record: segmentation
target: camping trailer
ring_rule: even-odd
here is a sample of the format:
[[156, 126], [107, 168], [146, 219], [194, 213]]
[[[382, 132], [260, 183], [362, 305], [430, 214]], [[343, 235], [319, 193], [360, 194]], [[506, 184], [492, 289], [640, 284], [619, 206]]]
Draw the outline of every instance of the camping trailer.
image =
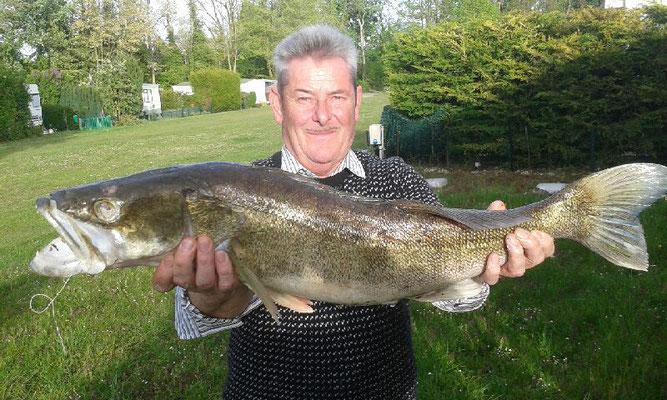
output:
[[254, 92], [256, 96], [256, 100], [257, 104], [261, 103], [265, 104], [269, 103], [268, 98], [268, 94], [271, 86], [275, 84], [277, 80], [259, 79], [241, 79], [240, 89], [243, 92], [249, 93]]
[[148, 118], [161, 115], [162, 113], [161, 106], [161, 102], [158, 84], [154, 84], [142, 83], [142, 96], [143, 100], [142, 115]]
[[25, 86], [28, 93], [30, 97], [29, 108], [30, 113], [31, 117], [31, 121], [34, 126], [39, 126], [43, 125], [42, 109], [38, 85], [36, 84], [26, 84]]

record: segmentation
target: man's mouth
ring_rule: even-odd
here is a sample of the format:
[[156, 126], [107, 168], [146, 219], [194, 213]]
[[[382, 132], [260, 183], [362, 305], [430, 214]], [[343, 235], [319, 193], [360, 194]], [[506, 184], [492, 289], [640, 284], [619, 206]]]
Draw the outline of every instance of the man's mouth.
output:
[[324, 136], [336, 133], [338, 129], [336, 128], [327, 128], [325, 129], [311, 129], [307, 130], [307, 133], [314, 136]]

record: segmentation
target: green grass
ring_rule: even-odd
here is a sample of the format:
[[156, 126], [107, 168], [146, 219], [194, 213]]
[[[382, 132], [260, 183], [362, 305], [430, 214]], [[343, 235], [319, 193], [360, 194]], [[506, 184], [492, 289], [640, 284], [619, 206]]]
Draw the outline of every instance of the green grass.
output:
[[[39, 399], [218, 398], [225, 375], [227, 334], [221, 334], [195, 341], [178, 341], [173, 328], [172, 294], [160, 294], [150, 289], [151, 268], [136, 268], [73, 278], [57, 300], [55, 316], [68, 352], [62, 352], [51, 313], [33, 314], [28, 307], [31, 296], [37, 293], [56, 294], [63, 280], [38, 276], [26, 268], [35, 251], [56, 235], [47, 223], [34, 211], [34, 199], [53, 190], [167, 165], [208, 160], [247, 162], [270, 155], [281, 146], [280, 131], [267, 108], [161, 121], [103, 131], [56, 135], [0, 144], [0, 327], [0, 399]], [[420, 399], [535, 398], [659, 398], [665, 395], [665, 291], [666, 201], [661, 201], [643, 215], [652, 264], [658, 264], [648, 273], [638, 273], [615, 267], [575, 243], [558, 242], [557, 256], [520, 279], [500, 281], [482, 311], [460, 315], [444, 314], [427, 305], [413, 305], [414, 344], [419, 366]], [[481, 208], [500, 197], [513, 207], [543, 198], [531, 189], [538, 180], [569, 180], [578, 173], [561, 172], [543, 177], [536, 173], [515, 174], [499, 171], [472, 172], [456, 170], [445, 173], [451, 182], [441, 196], [448, 205]], [[382, 94], [365, 99], [355, 147], [364, 147], [364, 132], [369, 123], [376, 123], [389, 96]], [[37, 298], [34, 305], [41, 309], [47, 301]]]

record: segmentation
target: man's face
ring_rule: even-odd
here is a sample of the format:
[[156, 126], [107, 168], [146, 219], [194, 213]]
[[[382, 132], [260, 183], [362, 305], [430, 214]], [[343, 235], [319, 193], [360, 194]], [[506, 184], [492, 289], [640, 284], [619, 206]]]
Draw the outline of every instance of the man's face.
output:
[[323, 177], [333, 172], [345, 156], [352, 145], [361, 99], [361, 87], [353, 87], [347, 65], [341, 57], [325, 58], [305, 57], [291, 60], [288, 65], [288, 80], [281, 97], [275, 87], [271, 90], [270, 99], [276, 122], [282, 126], [283, 140], [289, 151], [307, 168], [318, 176]]

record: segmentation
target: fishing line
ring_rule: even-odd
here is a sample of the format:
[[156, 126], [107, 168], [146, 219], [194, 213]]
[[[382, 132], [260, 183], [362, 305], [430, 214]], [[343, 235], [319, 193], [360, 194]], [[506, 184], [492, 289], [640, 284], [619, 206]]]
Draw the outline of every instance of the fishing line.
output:
[[[66, 278], [63, 285], [60, 290], [56, 293], [54, 297], [51, 297], [45, 294], [41, 293], [36, 294], [32, 296], [30, 300], [29, 307], [31, 311], [38, 314], [42, 314], [50, 308], [52, 317], [54, 322], [60, 343], [64, 354], [67, 354], [67, 350], [55, 316], [55, 300], [61, 293], [65, 288], [69, 281], [71, 276]], [[50, 301], [44, 308], [40, 310], [36, 310], [33, 306], [33, 300], [39, 296], [44, 297]]]

